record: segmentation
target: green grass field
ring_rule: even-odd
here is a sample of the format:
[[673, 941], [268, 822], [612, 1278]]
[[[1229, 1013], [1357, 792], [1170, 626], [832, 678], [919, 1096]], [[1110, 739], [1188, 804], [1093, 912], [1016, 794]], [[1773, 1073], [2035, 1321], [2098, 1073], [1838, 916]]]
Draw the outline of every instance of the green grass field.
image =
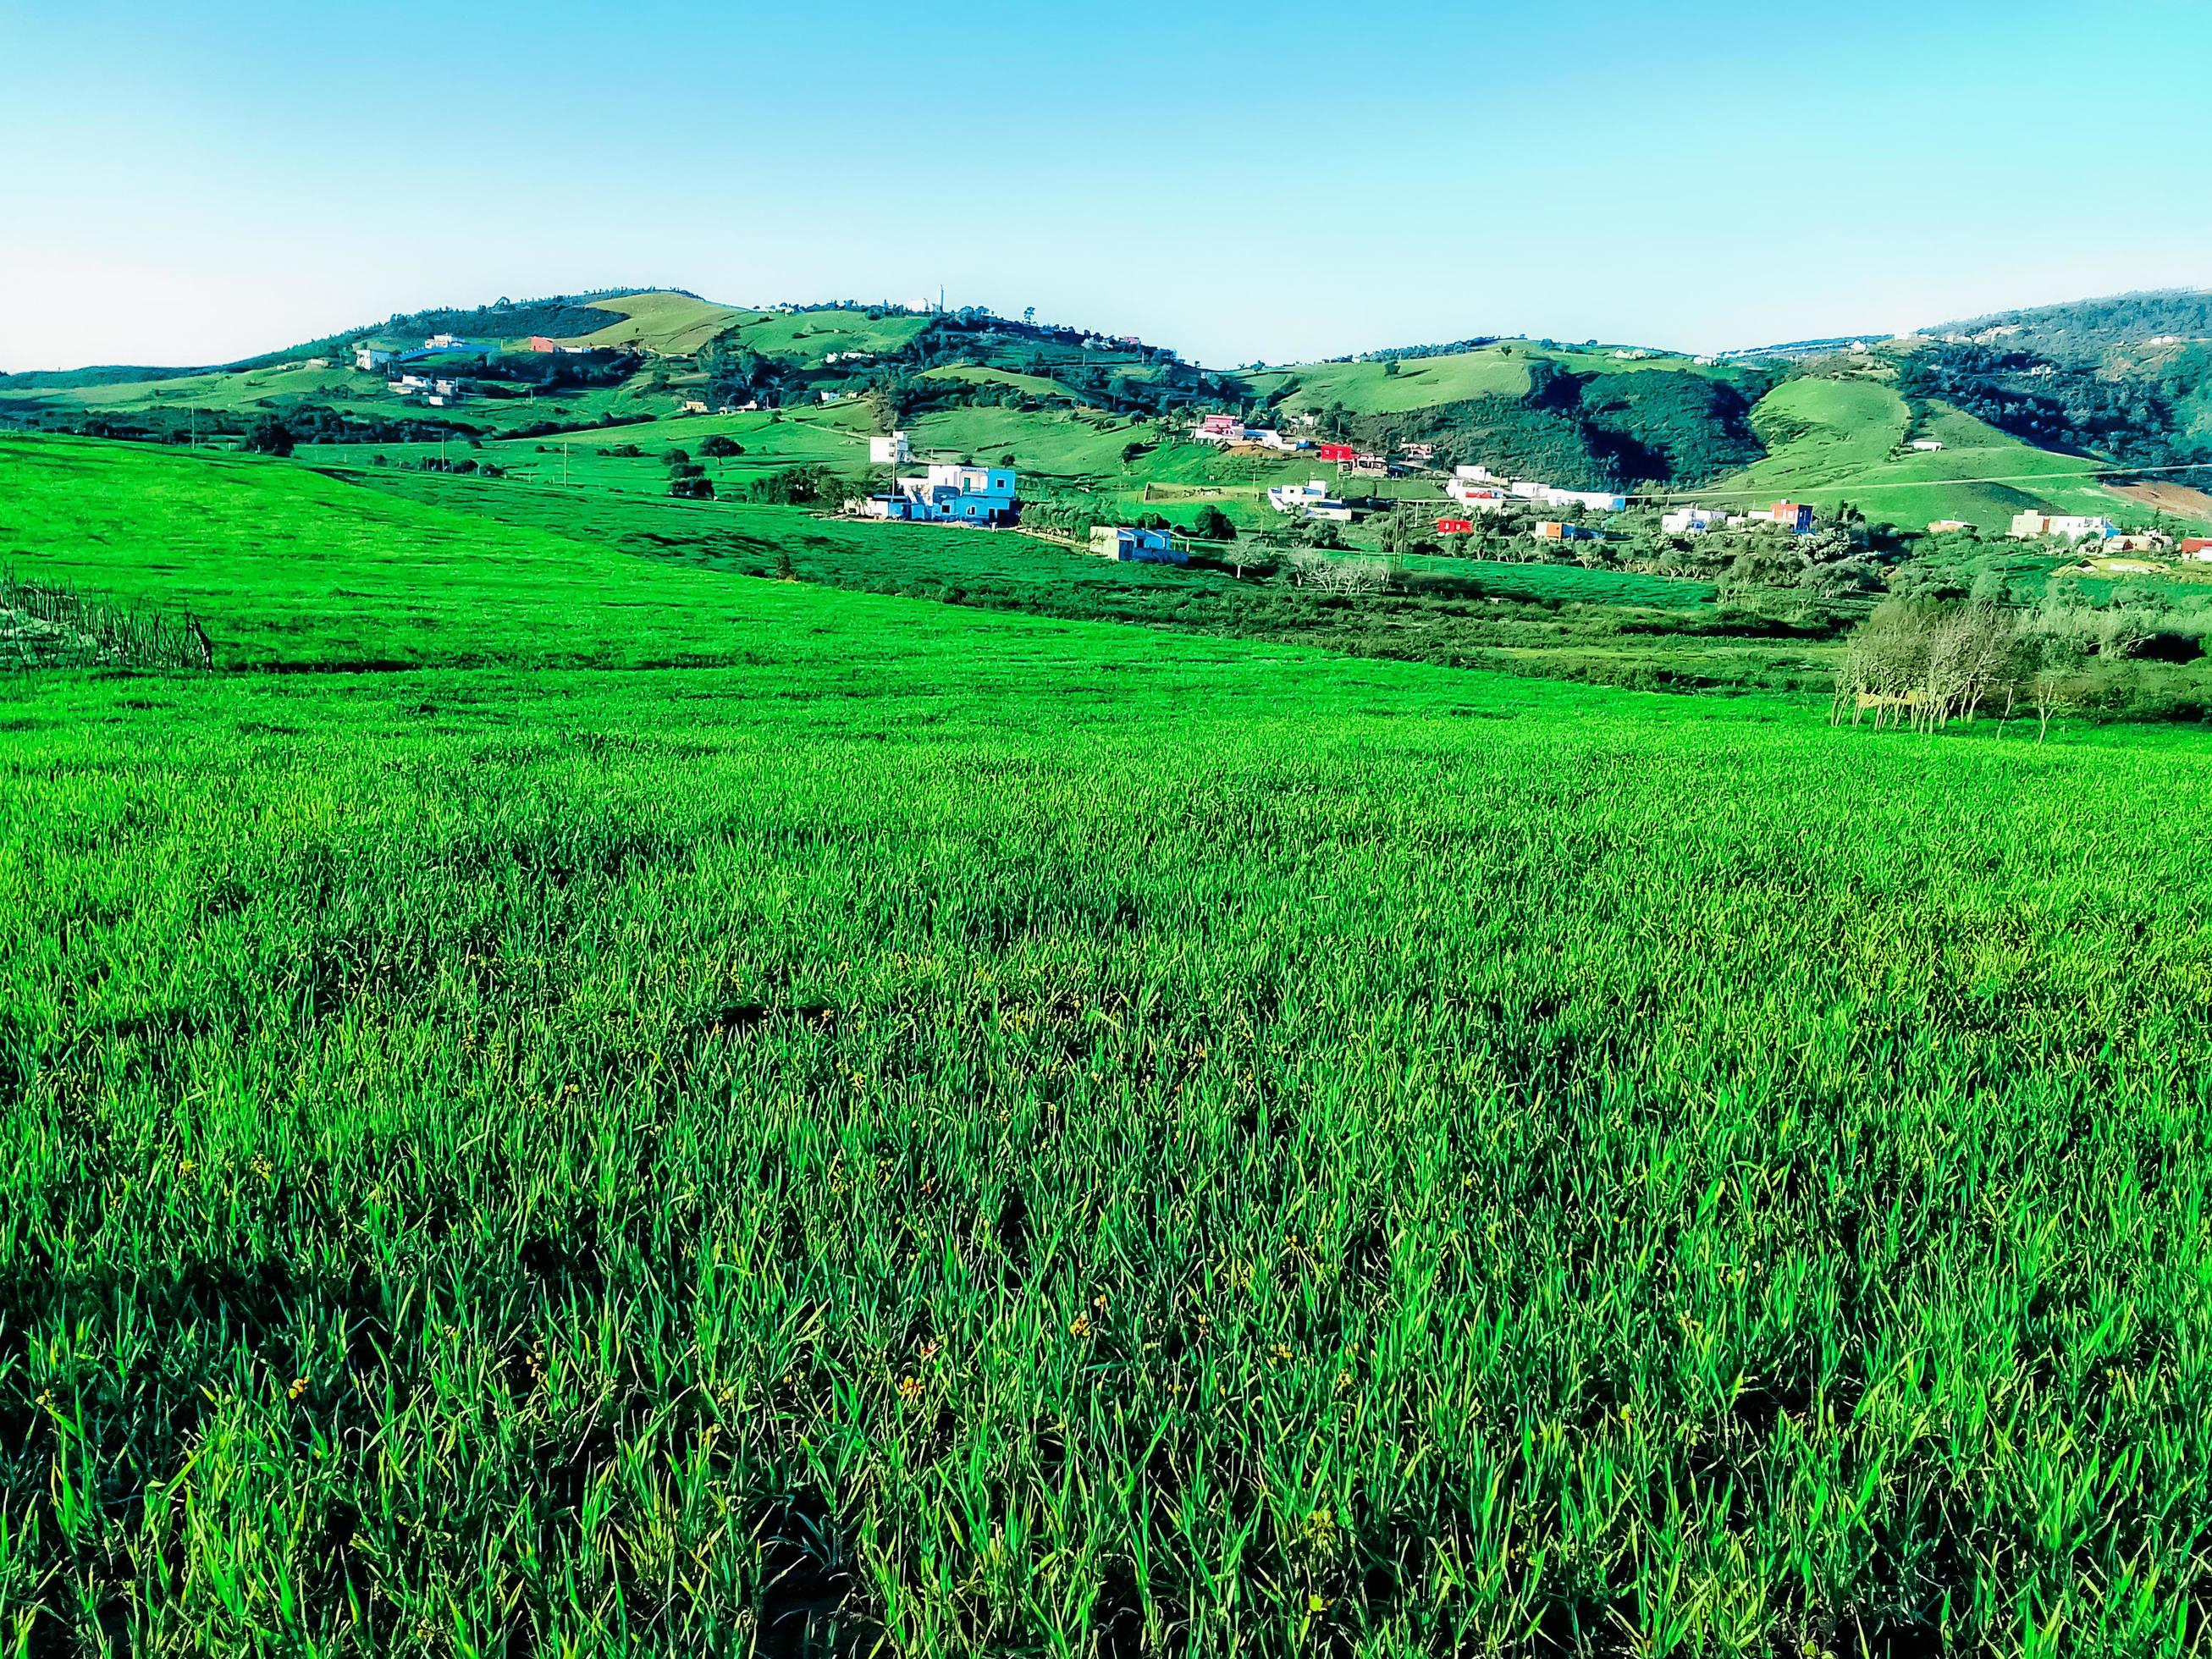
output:
[[[2191, 731], [1972, 728], [1936, 738], [1832, 727], [1802, 702], [1656, 696], [843, 591], [618, 550], [688, 507], [607, 497], [557, 532], [458, 507], [554, 493], [406, 473], [374, 491], [297, 465], [15, 439], [0, 444], [0, 557], [204, 614], [227, 644], [217, 673], [18, 676], [0, 696], [0, 1641], [14, 1654], [1406, 1653], [2195, 1653], [2205, 1640], [2211, 1479], [2211, 918], [2193, 823], [2212, 805], [2205, 739]], [[762, 548], [808, 521], [751, 515]]]

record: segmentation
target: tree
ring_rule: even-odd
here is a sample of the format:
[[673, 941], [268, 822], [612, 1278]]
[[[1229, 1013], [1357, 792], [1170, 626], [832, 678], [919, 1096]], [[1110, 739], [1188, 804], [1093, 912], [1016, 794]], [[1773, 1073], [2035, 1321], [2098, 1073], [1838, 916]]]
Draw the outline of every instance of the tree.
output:
[[1230, 542], [1236, 537], [1236, 526], [1218, 507], [1209, 504], [1202, 507], [1192, 523], [1188, 533], [1194, 539], [1215, 542]]
[[715, 495], [712, 482], [702, 475], [672, 478], [667, 493], [672, 497], [686, 499], [712, 500]]
[[289, 427], [279, 416], [264, 416], [253, 424], [245, 437], [244, 447], [247, 452], [282, 458], [292, 456], [295, 449], [296, 439]]
[[2038, 743], [2045, 742], [2051, 718], [2071, 708], [2079, 684], [2081, 655], [2071, 638], [2054, 635], [2039, 640], [2027, 692], [2038, 716]]
[[726, 434], [714, 434], [705, 438], [700, 444], [699, 453], [704, 457], [719, 459], [740, 456], [744, 453], [742, 447]]

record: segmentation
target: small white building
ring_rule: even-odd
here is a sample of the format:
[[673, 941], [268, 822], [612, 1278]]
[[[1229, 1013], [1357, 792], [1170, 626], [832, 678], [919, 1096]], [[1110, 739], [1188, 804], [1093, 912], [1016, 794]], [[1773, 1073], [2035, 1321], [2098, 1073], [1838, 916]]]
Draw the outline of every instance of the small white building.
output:
[[1694, 506], [1678, 509], [1662, 515], [1661, 525], [1662, 534], [1695, 536], [1705, 534], [1724, 525], [1724, 514], [1713, 509]]
[[1091, 531], [1090, 547], [1092, 554], [1122, 562], [1188, 563], [1188, 552], [1174, 547], [1167, 532], [1135, 527], [1097, 526]]
[[1908, 447], [1913, 451], [1922, 453], [1936, 453], [1944, 450], [1946, 447], [1941, 441], [1927, 438], [1911, 440]]
[[1547, 489], [1542, 498], [1547, 504], [1557, 507], [1580, 506], [1592, 512], [1612, 514], [1625, 511], [1627, 505], [1626, 496], [1603, 491], [1580, 491], [1553, 488]]
[[353, 348], [354, 365], [358, 371], [370, 372], [387, 367], [394, 361], [396, 355], [392, 350], [362, 343]]
[[906, 431], [896, 431], [890, 434], [873, 436], [870, 439], [870, 460], [872, 465], [896, 465], [910, 464], [914, 459], [908, 434]]
[[899, 478], [893, 491], [870, 497], [864, 509], [868, 516], [915, 522], [956, 523], [981, 527], [1014, 523], [1018, 515], [1017, 473], [1012, 469], [938, 462], [928, 465], [924, 476]]
[[1329, 500], [1328, 483], [1321, 479], [1312, 479], [1303, 484], [1286, 484], [1270, 488], [1266, 495], [1271, 507], [1279, 513], [1303, 514], [1312, 503]]
[[2016, 514], [2011, 521], [2010, 534], [2014, 538], [2028, 540], [2054, 536], [2075, 542], [2086, 539], [2106, 540], [2117, 533], [2117, 527], [2110, 519], [2087, 515], [2049, 515], [2030, 511]]
[[323, 370], [331, 368], [330, 358], [319, 356], [307, 359], [302, 366], [308, 370]]
[[1486, 465], [1462, 464], [1454, 468], [1455, 477], [1459, 480], [1478, 483], [1499, 483], [1504, 482], [1492, 473]]
[[450, 333], [437, 333], [424, 341], [424, 349], [436, 351], [489, 352], [491, 349], [489, 345]]
[[1976, 527], [1970, 522], [1951, 519], [1941, 519], [1929, 522], [1927, 528], [1929, 533], [1935, 534], [1948, 533], [1972, 531]]
[[1510, 504], [1511, 499], [1502, 491], [1465, 478], [1455, 478], [1445, 485], [1447, 495], [1469, 510], [1492, 513], [1503, 512]]
[[1353, 520], [1353, 511], [1348, 504], [1332, 499], [1325, 499], [1310, 502], [1306, 506], [1305, 515], [1310, 520], [1349, 524]]
[[706, 415], [708, 411], [708, 404], [702, 398], [686, 398], [679, 401], [678, 412], [681, 415]]

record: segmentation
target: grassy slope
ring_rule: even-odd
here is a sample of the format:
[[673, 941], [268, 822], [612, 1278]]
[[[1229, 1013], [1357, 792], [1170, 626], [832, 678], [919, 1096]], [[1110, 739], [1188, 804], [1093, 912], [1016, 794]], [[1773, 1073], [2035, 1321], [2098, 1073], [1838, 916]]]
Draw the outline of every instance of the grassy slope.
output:
[[959, 364], [945, 365], [928, 370], [918, 378], [927, 380], [951, 380], [972, 385], [996, 385], [1012, 386], [1040, 398], [1079, 401], [1075, 395], [1056, 381], [1045, 377], [981, 365]]
[[1396, 376], [1389, 375], [1381, 362], [1321, 363], [1246, 377], [1256, 395], [1267, 395], [1287, 375], [1297, 379], [1298, 388], [1284, 400], [1283, 407], [1293, 410], [1316, 410], [1340, 403], [1358, 411], [1389, 413], [1488, 395], [1521, 396], [1528, 390], [1528, 355], [1516, 349], [1488, 348], [1462, 354], [1407, 361]]
[[[763, 1628], [908, 1652], [1032, 1651], [1110, 1622], [1167, 1645], [1400, 1652], [1518, 1650], [1532, 1631], [1618, 1632], [1623, 1645], [1778, 1651], [1809, 1629], [2013, 1652], [2060, 1628], [2087, 1650], [2154, 1652], [2209, 1593], [2197, 1519], [2212, 1507], [2205, 1152], [2212, 975], [2201, 860], [2172, 829], [2212, 809], [2201, 738], [2141, 732], [2032, 744], [1836, 731], [1784, 705], [1649, 699], [639, 567], [664, 604], [562, 542], [608, 599], [577, 640], [609, 666], [688, 653], [710, 588], [743, 652], [723, 669], [61, 679], [9, 687], [0, 787], [0, 1500], [12, 1632], [59, 1650], [719, 1652]], [[356, 517], [300, 470], [131, 454], [139, 495], [78, 523], [7, 445], [0, 504], [46, 501], [30, 552], [82, 537], [109, 575], [195, 583], [212, 614], [264, 619], [270, 659], [325, 662], [359, 637], [335, 593], [410, 578], [424, 660], [532, 662], [575, 594], [550, 590], [549, 538], [478, 526], [474, 574], [434, 558], [431, 509]], [[207, 496], [242, 491], [282, 528], [277, 478], [307, 491], [297, 544], [264, 549]]]
[[1268, 396], [1293, 377], [1299, 386], [1283, 404], [1292, 410], [1317, 410], [1339, 402], [1357, 412], [1392, 413], [1490, 395], [1522, 396], [1528, 391], [1528, 362], [1543, 357], [1575, 374], [1689, 373], [1711, 378], [1729, 378], [1733, 372], [1725, 367], [1699, 366], [1689, 359], [1666, 356], [1630, 361], [1615, 359], [1608, 352], [1538, 348], [1516, 342], [1444, 356], [1401, 360], [1399, 374], [1390, 374], [1382, 361], [1297, 365], [1239, 376], [1255, 397]]
[[688, 355], [749, 313], [675, 292], [657, 291], [591, 302], [592, 307], [621, 313], [619, 319], [590, 334], [574, 337], [573, 343], [600, 347], [636, 346], [662, 355]]
[[1954, 410], [1941, 405], [1910, 435], [1936, 437], [1948, 447], [1933, 453], [1900, 451], [1912, 421], [1904, 399], [1881, 380], [1806, 378], [1788, 381], [1759, 403], [1753, 421], [1771, 453], [1755, 465], [1700, 493], [1706, 498], [1753, 502], [1785, 496], [1826, 507], [1847, 499], [1873, 517], [1915, 529], [1937, 519], [1959, 519], [2001, 533], [2014, 513], [2033, 507], [2127, 518], [2140, 516], [2134, 507], [2083, 473], [2091, 462], [2039, 451]]
[[81, 441], [0, 437], [0, 564], [118, 596], [188, 607], [204, 617], [227, 666], [270, 667], [297, 662], [374, 664], [724, 661], [744, 654], [729, 582], [664, 569], [543, 532], [497, 526], [327, 479], [291, 463], [185, 454]]
[[826, 353], [855, 351], [882, 353], [896, 350], [913, 339], [930, 321], [925, 317], [893, 315], [871, 320], [865, 313], [842, 310], [778, 313], [756, 313], [743, 325], [740, 342], [764, 356], [792, 359], [809, 368], [818, 367]]

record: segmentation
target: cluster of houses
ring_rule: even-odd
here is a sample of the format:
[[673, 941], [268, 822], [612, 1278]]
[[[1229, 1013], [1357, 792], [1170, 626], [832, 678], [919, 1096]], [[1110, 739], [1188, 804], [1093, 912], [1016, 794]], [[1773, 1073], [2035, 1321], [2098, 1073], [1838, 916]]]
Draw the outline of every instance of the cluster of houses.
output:
[[2140, 554], [2176, 557], [2186, 562], [2212, 563], [2212, 538], [2185, 538], [2179, 540], [2158, 530], [2123, 532], [2109, 519], [2090, 515], [2055, 515], [2030, 511], [2014, 515], [2010, 533], [2015, 539], [2037, 540], [2054, 537], [2071, 543], [2096, 542], [2100, 556]]
[[386, 382], [388, 391], [399, 397], [419, 399], [432, 407], [444, 407], [460, 401], [465, 394], [464, 384], [459, 379], [410, 373], [402, 374]]
[[1793, 534], [1807, 534], [1814, 527], [1814, 510], [1808, 505], [1783, 501], [1765, 508], [1753, 509], [1739, 514], [1696, 506], [1678, 508], [1662, 515], [1662, 533], [1683, 536], [1698, 536], [1723, 530], [1745, 529], [1765, 525], [1776, 526]]
[[1502, 512], [1515, 505], [1531, 503], [1558, 507], [1577, 507], [1597, 514], [1615, 514], [1626, 510], [1628, 498], [1614, 492], [1565, 489], [1540, 481], [1504, 478], [1485, 465], [1459, 465], [1446, 486], [1446, 495], [1471, 512], [1491, 514]]
[[2014, 515], [2010, 524], [2010, 536], [2016, 539], [2039, 539], [2053, 536], [2071, 542], [2087, 540], [2108, 541], [2118, 534], [2118, 526], [2108, 518], [2089, 515], [2056, 515], [2026, 510]]
[[1238, 416], [1218, 414], [1205, 416], [1193, 434], [1195, 442], [1224, 447], [1257, 447], [1281, 453], [1293, 453], [1310, 447], [1310, 441], [1287, 436], [1278, 429], [1248, 428]]

